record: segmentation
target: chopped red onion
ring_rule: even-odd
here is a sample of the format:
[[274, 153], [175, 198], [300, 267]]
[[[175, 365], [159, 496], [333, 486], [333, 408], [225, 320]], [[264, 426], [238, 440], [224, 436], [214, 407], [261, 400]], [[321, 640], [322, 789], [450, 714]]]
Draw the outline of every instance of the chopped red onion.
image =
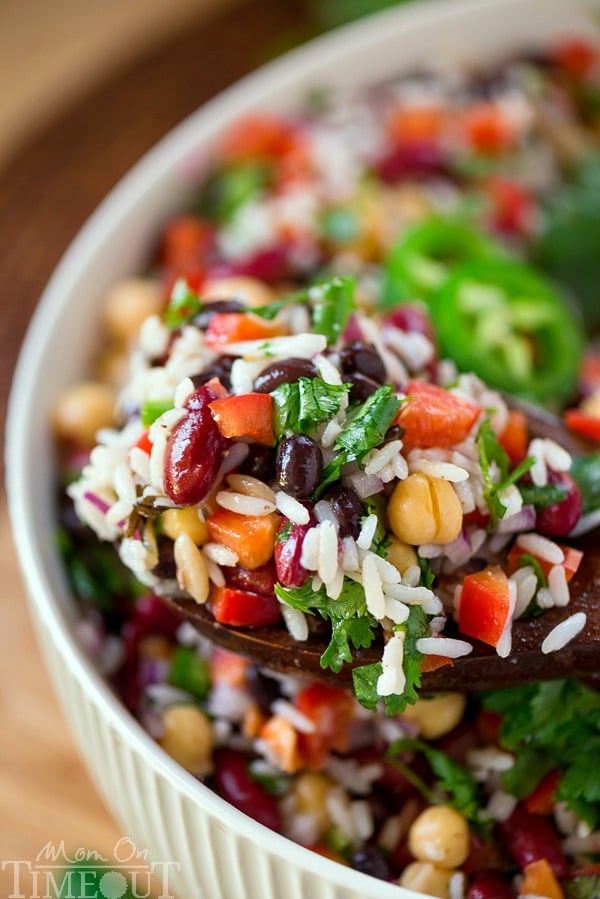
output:
[[505, 519], [500, 519], [496, 528], [496, 534], [501, 535], [512, 534], [530, 530], [534, 528], [536, 523], [536, 514], [534, 506], [527, 505], [522, 507], [521, 511]]
[[84, 494], [84, 498], [93, 505], [100, 511], [104, 514], [106, 514], [110, 508], [110, 505], [105, 501], [95, 494], [87, 490]]
[[384, 488], [384, 484], [381, 478], [376, 475], [367, 475], [363, 470], [350, 473], [341, 479], [344, 486], [351, 487], [358, 495], [362, 499], [381, 492]]
[[248, 445], [242, 442], [238, 442], [232, 444], [222, 462], [216, 478], [214, 482], [218, 483], [229, 473], [239, 466], [245, 459], [249, 453], [249, 449]]

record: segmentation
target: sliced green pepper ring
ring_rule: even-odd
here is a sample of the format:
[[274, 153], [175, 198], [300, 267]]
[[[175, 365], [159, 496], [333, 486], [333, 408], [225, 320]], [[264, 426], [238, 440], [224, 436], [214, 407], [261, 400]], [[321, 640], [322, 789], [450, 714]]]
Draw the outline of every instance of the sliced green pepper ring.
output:
[[388, 257], [385, 264], [382, 304], [386, 308], [409, 299], [428, 300], [432, 293], [437, 290], [446, 279], [452, 266], [471, 259], [489, 259], [502, 258], [506, 255], [500, 246], [462, 222], [450, 219], [432, 218], [412, 226], [404, 233]]
[[431, 298], [430, 311], [442, 355], [453, 358], [460, 370], [475, 372], [490, 385], [536, 402], [560, 402], [568, 398], [575, 386], [583, 345], [582, 331], [562, 297], [547, 280], [530, 267], [515, 261], [498, 259], [470, 261], [456, 266], [441, 287]]

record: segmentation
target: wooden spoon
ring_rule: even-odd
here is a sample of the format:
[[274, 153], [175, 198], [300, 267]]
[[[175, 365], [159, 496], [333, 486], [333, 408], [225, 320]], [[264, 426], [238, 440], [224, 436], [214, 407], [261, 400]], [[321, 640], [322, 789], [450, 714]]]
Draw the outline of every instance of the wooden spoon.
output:
[[[585, 553], [580, 567], [570, 584], [571, 601], [566, 608], [552, 608], [540, 616], [518, 619], [513, 626], [512, 650], [508, 658], [500, 658], [493, 648], [473, 639], [473, 653], [433, 672], [424, 673], [422, 680], [422, 692], [484, 690], [575, 675], [589, 676], [600, 671], [600, 538], [596, 530], [575, 543]], [[284, 626], [265, 628], [236, 628], [217, 623], [208, 608], [188, 599], [165, 598], [167, 603], [211, 642], [248, 658], [261, 667], [340, 685], [349, 685], [352, 680], [352, 668], [381, 660], [383, 642], [375, 641], [370, 648], [353, 651], [353, 661], [337, 673], [321, 668], [320, 658], [329, 642], [324, 636], [312, 635], [305, 641], [298, 641], [291, 637]], [[559, 419], [541, 410], [511, 400], [510, 405], [526, 412], [532, 436], [553, 438], [573, 454], [590, 451], [593, 447], [567, 430]], [[585, 628], [561, 650], [546, 655], [541, 652], [542, 641], [555, 626], [576, 612], [585, 612], [587, 619]], [[448, 622], [444, 636], [459, 636], [455, 624]]]

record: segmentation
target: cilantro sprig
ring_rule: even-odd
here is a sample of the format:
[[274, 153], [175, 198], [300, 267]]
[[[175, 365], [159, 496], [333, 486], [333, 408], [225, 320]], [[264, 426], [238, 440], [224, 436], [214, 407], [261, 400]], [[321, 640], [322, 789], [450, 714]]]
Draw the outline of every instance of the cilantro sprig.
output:
[[401, 401], [396, 395], [392, 386], [386, 385], [380, 387], [363, 403], [351, 409], [347, 416], [344, 428], [334, 444], [336, 452], [334, 459], [324, 468], [322, 480], [315, 494], [315, 498], [319, 498], [329, 484], [339, 479], [343, 466], [350, 461], [361, 461], [368, 452], [382, 443], [389, 427], [400, 409]]
[[343, 397], [348, 392], [350, 385], [331, 385], [319, 378], [300, 377], [297, 382], [282, 384], [271, 392], [274, 409], [274, 429], [278, 441], [288, 432], [295, 434], [310, 434], [319, 423], [330, 420], [340, 409]]
[[350, 315], [355, 307], [354, 296], [354, 279], [338, 276], [263, 306], [251, 307], [247, 310], [267, 320], [272, 320], [285, 307], [291, 304], [307, 304], [311, 311], [312, 331], [325, 337], [329, 346], [335, 344], [342, 333]]
[[362, 585], [345, 577], [341, 594], [336, 600], [328, 597], [324, 586], [314, 592], [310, 579], [305, 585], [295, 588], [286, 588], [279, 584], [275, 585], [275, 592], [278, 598], [292, 607], [308, 614], [318, 611], [323, 618], [331, 622], [332, 632], [330, 642], [320, 660], [321, 667], [330, 669], [336, 673], [340, 671], [344, 663], [353, 661], [350, 643], [356, 648], [368, 648], [375, 638], [376, 621], [367, 611], [365, 595]]
[[504, 789], [521, 799], [529, 795], [548, 771], [556, 769], [561, 773], [555, 799], [563, 802], [593, 829], [600, 825], [600, 780], [592, 774], [600, 768], [600, 693], [584, 684], [574, 680], [564, 680], [491, 692], [483, 696], [483, 707], [503, 716], [499, 736], [501, 747], [515, 753], [515, 764], [502, 775]]
[[[483, 819], [481, 812], [481, 801], [477, 783], [468, 770], [453, 760], [444, 752], [418, 739], [408, 738], [396, 741], [389, 746], [387, 757], [422, 794], [430, 804], [449, 804], [455, 808], [481, 832], [489, 828], [490, 824]], [[409, 752], [423, 755], [430, 767], [436, 779], [434, 788], [428, 786], [414, 771], [411, 765], [404, 762], [400, 757]]]
[[476, 438], [478, 450], [479, 462], [484, 483], [484, 495], [493, 524], [504, 517], [507, 510], [500, 497], [501, 493], [510, 486], [516, 483], [535, 463], [535, 458], [530, 455], [511, 471], [509, 457], [498, 441], [497, 437], [492, 428], [488, 418], [481, 424]]
[[[396, 632], [405, 631], [403, 667], [406, 680], [405, 688], [402, 694], [385, 697], [385, 709], [387, 714], [396, 715], [402, 712], [408, 704], [413, 704], [418, 698], [418, 689], [421, 684], [421, 663], [424, 655], [415, 648], [417, 640], [428, 635], [429, 631], [427, 616], [420, 606], [412, 605], [406, 622], [395, 627]], [[367, 709], [375, 712], [381, 698], [377, 692], [377, 683], [383, 669], [381, 661], [358, 667], [353, 670], [353, 681], [355, 693], [359, 702]]]
[[198, 294], [191, 290], [185, 279], [178, 279], [173, 286], [163, 318], [165, 324], [170, 331], [175, 331], [187, 324], [197, 315], [203, 310], [204, 306]]

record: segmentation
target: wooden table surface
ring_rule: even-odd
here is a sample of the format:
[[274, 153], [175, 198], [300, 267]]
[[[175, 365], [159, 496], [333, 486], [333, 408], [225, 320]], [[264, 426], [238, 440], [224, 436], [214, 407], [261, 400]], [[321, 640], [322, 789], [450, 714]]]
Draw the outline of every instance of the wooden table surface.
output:
[[[300, 1], [252, 0], [213, 16], [188, 22], [184, 30], [141, 58], [131, 61], [22, 145], [0, 173], [0, 294], [3, 306], [0, 321], [0, 428], [4, 420], [6, 399], [20, 341], [45, 282], [73, 235], [110, 187], [167, 130], [198, 105], [262, 61], [266, 48], [274, 46], [283, 34], [296, 27], [301, 11]], [[32, 860], [49, 840], [72, 848], [83, 847], [109, 854], [121, 834], [96, 793], [77, 755], [55, 699], [51, 693], [28, 618], [25, 595], [15, 559], [5, 501], [0, 490], [0, 663], [3, 667], [0, 686], [0, 861]], [[0, 866], [0, 896], [12, 895], [11, 865], [3, 873]]]

